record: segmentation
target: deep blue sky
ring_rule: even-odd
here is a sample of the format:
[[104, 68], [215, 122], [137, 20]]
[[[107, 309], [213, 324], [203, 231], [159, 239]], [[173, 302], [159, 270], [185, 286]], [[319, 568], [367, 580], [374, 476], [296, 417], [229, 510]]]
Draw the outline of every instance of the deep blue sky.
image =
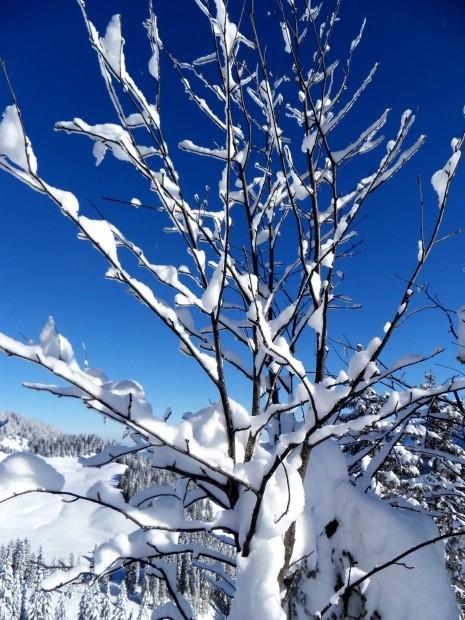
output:
[[[430, 176], [448, 159], [450, 139], [464, 129], [465, 81], [465, 3], [460, 0], [344, 0], [339, 31], [342, 51], [357, 33], [363, 17], [367, 18], [365, 35], [356, 57], [354, 78], [361, 78], [376, 60], [382, 62], [376, 78], [353, 115], [353, 138], [388, 106], [393, 109], [388, 131], [394, 133], [403, 109], [419, 109], [415, 135], [427, 133], [428, 141], [421, 151], [371, 203], [361, 227], [367, 252], [353, 260], [356, 274], [347, 280], [355, 288], [346, 291], [365, 303], [363, 312], [345, 317], [344, 330], [352, 341], [366, 342], [379, 333], [398, 300], [388, 301], [401, 287], [394, 274], [407, 275], [417, 252], [418, 210], [417, 173], [422, 175], [427, 205], [434, 211], [435, 199], [429, 187]], [[104, 280], [105, 264], [89, 245], [77, 240], [74, 228], [51, 203], [2, 173], [0, 177], [0, 332], [36, 339], [49, 314], [54, 316], [58, 329], [71, 340], [79, 357], [81, 343], [85, 341], [91, 365], [102, 367], [111, 378], [135, 378], [142, 382], [157, 414], [172, 406], [176, 413], [199, 408], [217, 395], [191, 363], [177, 353], [177, 343], [147, 311], [116, 284]], [[147, 212], [127, 213], [125, 207], [101, 201], [101, 196], [150, 198], [144, 184], [129, 167], [108, 158], [96, 169], [89, 140], [52, 131], [55, 122], [80, 117], [90, 123], [114, 121], [95, 57], [87, 41], [85, 26], [74, 0], [2, 0], [0, 7], [0, 56], [5, 60], [43, 176], [50, 184], [76, 192], [85, 211], [87, 198], [95, 202], [105, 214], [130, 231], [146, 249], [167, 260], [167, 247], [161, 236], [159, 221]], [[72, 432], [104, 430], [96, 415], [85, 412], [78, 403], [63, 401], [19, 387], [22, 380], [48, 381], [48, 377], [30, 364], [1, 357], [0, 362], [0, 410], [12, 410], [53, 423]], [[208, 29], [193, 1], [154, 0], [163, 42], [183, 60], [208, 52]], [[145, 16], [145, 0], [87, 0], [88, 12], [102, 35], [112, 14], [122, 12], [129, 67], [135, 79], [147, 84], [148, 47], [141, 23]], [[452, 309], [464, 305], [465, 248], [462, 235], [439, 247], [423, 277]], [[450, 345], [446, 322], [432, 313], [425, 313], [400, 334], [392, 352], [427, 352], [439, 344]], [[190, 119], [173, 76], [167, 73], [164, 85], [166, 133], [175, 143], [190, 136]], [[444, 232], [465, 226], [465, 170], [463, 166], [453, 190]], [[205, 161], [180, 160], [180, 167], [190, 165], [191, 194], [211, 181], [200, 176]], [[0, 82], [0, 108], [10, 103], [5, 83]], [[272, 9], [273, 1], [256, 0], [256, 12]], [[262, 28], [268, 23], [265, 17], [259, 21]], [[454, 347], [445, 362], [452, 362]]]

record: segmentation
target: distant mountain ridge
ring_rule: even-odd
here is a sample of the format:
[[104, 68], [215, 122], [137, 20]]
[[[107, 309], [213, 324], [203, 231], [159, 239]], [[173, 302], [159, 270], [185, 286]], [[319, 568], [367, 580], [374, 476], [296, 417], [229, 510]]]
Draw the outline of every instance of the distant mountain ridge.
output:
[[98, 452], [109, 442], [96, 434], [82, 434], [76, 435], [65, 433], [53, 426], [36, 419], [30, 418], [14, 412], [1, 412], [0, 417], [0, 451], [9, 453], [19, 451], [27, 451], [45, 456], [76, 456]]
[[55, 427], [39, 420], [27, 417], [17, 413], [7, 411], [0, 413], [0, 440], [6, 437], [10, 438], [12, 437], [19, 436], [27, 440], [38, 438], [50, 439], [65, 434]]

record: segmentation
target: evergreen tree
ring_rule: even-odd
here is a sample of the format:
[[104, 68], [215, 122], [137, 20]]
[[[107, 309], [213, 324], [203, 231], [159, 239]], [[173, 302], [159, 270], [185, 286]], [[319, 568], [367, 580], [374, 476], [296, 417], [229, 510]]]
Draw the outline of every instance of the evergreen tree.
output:
[[107, 576], [102, 582], [102, 591], [100, 599], [100, 620], [113, 620], [113, 605], [111, 601], [110, 585]]
[[137, 591], [139, 580], [140, 567], [140, 563], [136, 561], [131, 563], [127, 568], [125, 572], [125, 580], [127, 591], [129, 596], [133, 596]]
[[35, 582], [36, 578], [37, 568], [37, 564], [38, 560], [35, 553], [31, 549], [29, 541], [26, 539], [25, 547], [24, 551], [25, 557], [25, 565], [23, 575], [24, 580], [29, 588], [34, 587]]
[[151, 575], [146, 575], [145, 580], [146, 578], [146, 586], [148, 590], [149, 596], [154, 608], [160, 605], [159, 583], [159, 579]]
[[25, 579], [29, 564], [30, 564], [31, 554], [30, 544], [29, 540], [26, 538], [22, 540], [18, 539], [15, 541], [12, 558], [12, 564], [13, 572], [19, 574], [22, 579]]
[[43, 606], [43, 592], [38, 583], [34, 587], [29, 600], [29, 620], [43, 620], [42, 616]]
[[142, 456], [127, 455], [121, 459], [121, 462], [127, 466], [120, 479], [118, 485], [122, 492], [124, 498], [127, 500], [148, 487], [153, 485], [170, 484], [174, 485], [176, 480], [176, 476], [170, 472], [165, 471], [153, 468], [149, 459]]
[[29, 620], [44, 620], [43, 613], [45, 604], [44, 599], [44, 592], [41, 587], [41, 581], [44, 575], [43, 562], [43, 556], [42, 549], [40, 547], [36, 562], [33, 563], [35, 570], [34, 580], [32, 592], [29, 601]]
[[29, 601], [26, 581], [23, 580], [21, 594], [21, 604], [19, 618], [21, 620], [30, 620], [29, 609]]
[[68, 618], [66, 610], [66, 602], [65, 595], [61, 594], [55, 609], [54, 620], [68, 620]]
[[127, 620], [127, 606], [128, 602], [126, 586], [124, 579], [120, 586], [115, 606], [113, 620]]
[[41, 620], [53, 620], [53, 612], [52, 597], [51, 592], [47, 591], [43, 591], [42, 596]]
[[80, 600], [78, 616], [78, 620], [100, 620], [101, 616], [100, 611], [100, 595], [97, 583], [94, 580], [86, 582], [83, 593]]
[[185, 595], [190, 595], [191, 591], [190, 576], [190, 568], [188, 560], [188, 554], [182, 554], [178, 561], [178, 587], [180, 592]]
[[19, 572], [15, 572], [17, 573], [13, 573], [13, 579], [12, 602], [12, 610], [14, 618], [19, 618], [21, 611], [22, 600], [22, 596], [23, 580]]
[[0, 609], [3, 616], [12, 618], [15, 617], [17, 610], [20, 606], [20, 592], [16, 592], [17, 583], [15, 582], [12, 569], [11, 558], [11, 553], [7, 553], [4, 561], [0, 566]]
[[150, 599], [151, 599], [148, 581], [147, 579], [144, 579], [142, 590], [142, 598], [138, 614], [136, 620], [149, 620], [150, 616]]
[[11, 620], [12, 616], [10, 611], [5, 607], [0, 607], [0, 620]]

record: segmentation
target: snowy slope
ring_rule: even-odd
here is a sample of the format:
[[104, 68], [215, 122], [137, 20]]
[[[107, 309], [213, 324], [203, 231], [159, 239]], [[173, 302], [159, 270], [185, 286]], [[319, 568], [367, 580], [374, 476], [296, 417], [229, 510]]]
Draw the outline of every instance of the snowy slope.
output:
[[17, 436], [13, 437], [6, 436], [0, 439], [0, 450], [4, 451], [4, 449], [8, 452], [12, 452], [28, 450], [29, 444], [28, 440], [23, 437]]
[[[43, 547], [46, 560], [55, 557], [66, 561], [71, 553], [77, 556], [92, 552], [95, 545], [108, 539], [114, 531], [130, 532], [130, 526], [121, 516], [83, 500], [73, 502], [65, 501], [59, 496], [42, 493], [31, 493], [0, 504], [0, 544], [7, 544], [11, 539], [28, 537], [33, 548]], [[28, 451], [31, 441], [43, 440], [50, 441], [66, 435], [51, 425], [10, 412], [2, 412], [0, 416], [0, 424], [7, 420], [0, 428], [0, 462], [7, 458], [7, 453]], [[125, 469], [123, 465], [114, 464], [98, 469], [84, 468], [75, 457], [44, 457], [44, 461], [49, 463], [65, 477], [64, 489], [83, 494], [94, 483], [102, 479], [116, 485], [118, 478]], [[93, 527], [88, 527], [92, 521]]]
[[[79, 556], [90, 555], [96, 545], [108, 540], [119, 533], [130, 533], [133, 527], [121, 514], [83, 500], [67, 501], [59, 496], [42, 493], [31, 493], [0, 504], [0, 545], [7, 545], [10, 540], [28, 538], [34, 550], [42, 549], [45, 562], [68, 561], [71, 553], [79, 564]], [[64, 492], [68, 491], [85, 494], [86, 490], [96, 482], [104, 480], [116, 486], [119, 477], [125, 469], [126, 465], [112, 464], [99, 468], [88, 468], [81, 465], [76, 457], [50, 457], [43, 460], [53, 466], [65, 478]], [[64, 588], [67, 593], [65, 606], [68, 620], [77, 620], [79, 613], [79, 607], [85, 586], [76, 585], [70, 588]], [[137, 618], [140, 608], [136, 601], [130, 599], [126, 602], [127, 618]], [[110, 587], [112, 604], [116, 604], [119, 588], [118, 584], [111, 583]], [[209, 614], [198, 617], [198, 620], [220, 620], [212, 608]], [[59, 591], [52, 594], [52, 606], [54, 610], [60, 599]], [[12, 455], [0, 452], [0, 464]]]
[[[119, 514], [83, 500], [71, 502], [65, 501], [59, 496], [42, 493], [31, 493], [0, 504], [0, 544], [8, 543], [12, 539], [28, 537], [34, 549], [43, 546], [45, 558], [50, 559], [54, 558], [67, 560], [71, 553], [77, 556], [92, 552], [95, 545], [111, 538], [113, 532], [130, 532], [132, 528], [127, 521]], [[65, 477], [65, 490], [71, 490], [85, 494], [85, 490], [102, 478], [115, 484], [119, 475], [123, 472], [125, 466], [114, 464], [98, 469], [85, 468], [74, 457], [50, 457], [45, 459]], [[0, 462], [6, 457], [6, 453], [0, 453]]]

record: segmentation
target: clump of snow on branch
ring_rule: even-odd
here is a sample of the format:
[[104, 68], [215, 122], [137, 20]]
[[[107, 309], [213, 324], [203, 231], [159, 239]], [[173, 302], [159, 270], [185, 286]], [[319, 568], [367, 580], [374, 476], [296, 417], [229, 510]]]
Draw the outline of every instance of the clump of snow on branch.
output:
[[9, 454], [0, 464], [0, 495], [1, 499], [20, 493], [37, 490], [45, 490], [57, 492], [63, 490], [64, 480], [63, 475], [58, 472], [48, 463], [41, 457], [24, 452]]
[[457, 335], [458, 339], [459, 351], [457, 358], [460, 362], [465, 363], [465, 306], [463, 306], [457, 310], [457, 319], [458, 323], [457, 328]]
[[40, 345], [42, 350], [45, 355], [60, 359], [73, 369], [78, 367], [71, 345], [67, 339], [56, 330], [55, 323], [53, 317], [49, 317], [48, 321], [41, 332], [40, 337]]
[[11, 105], [6, 108], [0, 124], [0, 157], [6, 157], [14, 164], [18, 166], [24, 171], [29, 171], [33, 174], [37, 174], [37, 160], [33, 152], [30, 141], [25, 135], [17, 107], [15, 105]]
[[110, 21], [107, 27], [104, 38], [100, 38], [100, 42], [105, 59], [113, 72], [117, 75], [121, 75], [125, 70], [125, 66], [123, 52], [124, 40], [121, 33], [121, 15], [114, 15]]
[[443, 205], [448, 189], [450, 182], [454, 175], [461, 156], [460, 147], [463, 141], [456, 138], [454, 138], [451, 143], [453, 153], [443, 168], [435, 172], [432, 177], [431, 182], [438, 196], [438, 202], [440, 207]]

